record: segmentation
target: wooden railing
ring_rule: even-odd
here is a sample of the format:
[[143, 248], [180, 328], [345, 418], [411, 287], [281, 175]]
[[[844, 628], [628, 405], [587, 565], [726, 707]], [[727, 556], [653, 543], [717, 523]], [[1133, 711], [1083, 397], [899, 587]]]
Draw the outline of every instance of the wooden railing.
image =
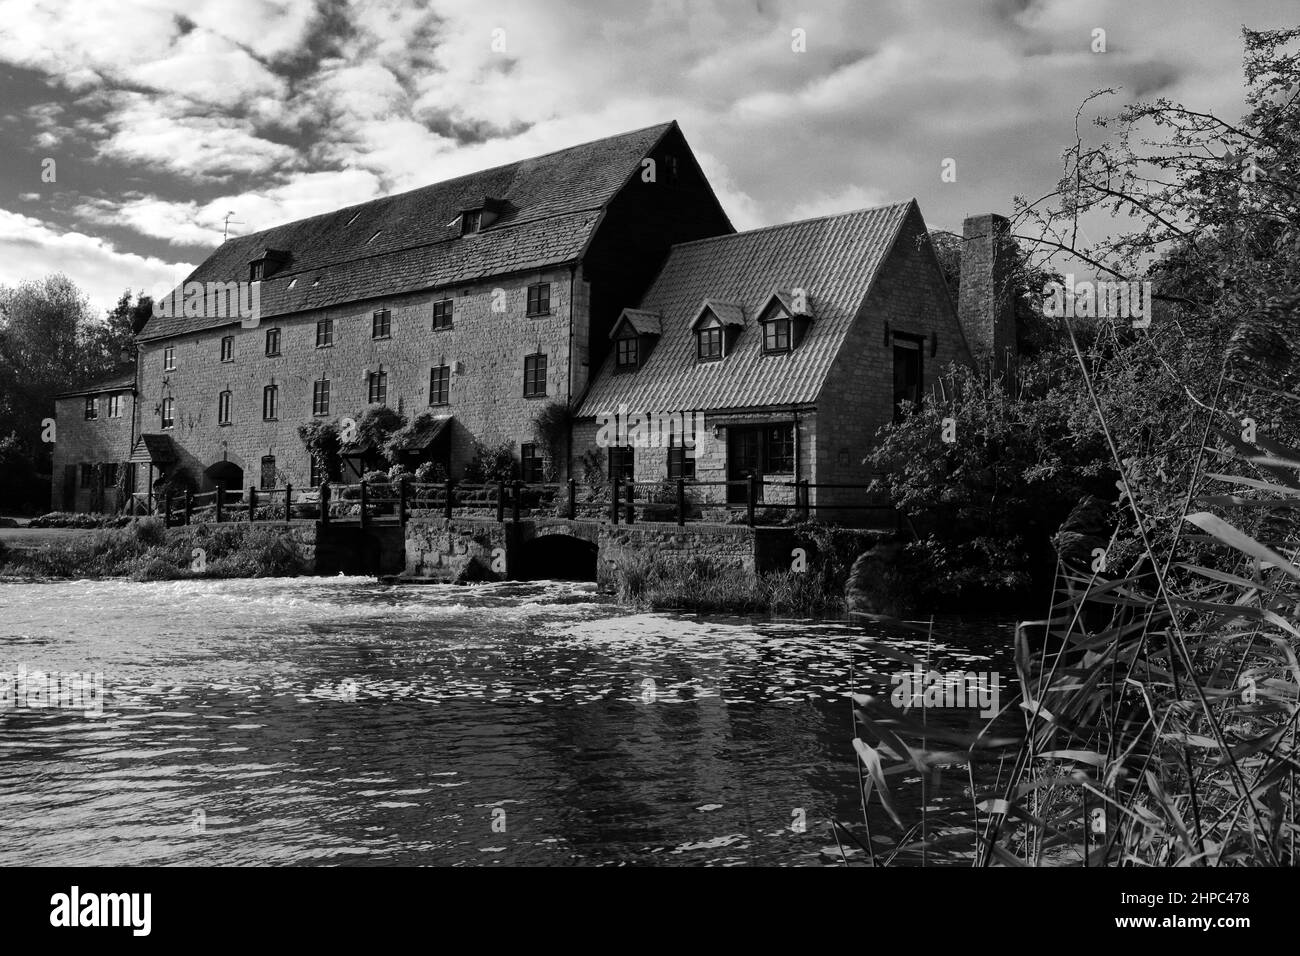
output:
[[[405, 524], [412, 516], [485, 517], [501, 522], [542, 516], [631, 524], [647, 521], [673, 522], [680, 526], [707, 521], [731, 522], [741, 512], [747, 525], [770, 524], [773, 511], [807, 520], [818, 512], [874, 512], [894, 523], [891, 507], [872, 501], [867, 484], [815, 483], [805, 481], [768, 481], [752, 478], [723, 481], [674, 480], [651, 482], [616, 479], [604, 485], [582, 485], [571, 479], [562, 483], [530, 483], [516, 480], [479, 483], [360, 482], [355, 484], [328, 482], [315, 489], [296, 491], [293, 487], [177, 493], [132, 496], [133, 509], [162, 516], [167, 526], [206, 522], [290, 522], [294, 520], [358, 521], [363, 527], [373, 522]], [[734, 490], [743, 490], [743, 499], [727, 501]], [[720, 500], [709, 498], [709, 489], [721, 489]], [[768, 489], [785, 489], [769, 501]]]

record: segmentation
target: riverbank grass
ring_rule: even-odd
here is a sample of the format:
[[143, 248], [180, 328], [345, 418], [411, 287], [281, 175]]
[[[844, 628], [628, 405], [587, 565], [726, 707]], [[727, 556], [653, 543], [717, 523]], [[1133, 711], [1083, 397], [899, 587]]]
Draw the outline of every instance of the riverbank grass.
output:
[[30, 549], [13, 549], [0, 553], [0, 572], [9, 577], [32, 578], [95, 578], [124, 577], [139, 581], [170, 580], [186, 578], [224, 578], [288, 576], [308, 573], [310, 562], [301, 544], [281, 528], [266, 526], [200, 524], [167, 530], [158, 518], [138, 519], [121, 528], [103, 529], [83, 537], [61, 540]]

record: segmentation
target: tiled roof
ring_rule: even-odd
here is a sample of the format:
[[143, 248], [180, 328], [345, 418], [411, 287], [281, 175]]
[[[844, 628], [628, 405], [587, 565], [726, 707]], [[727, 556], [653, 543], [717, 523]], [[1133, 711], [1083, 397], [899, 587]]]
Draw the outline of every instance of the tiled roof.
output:
[[609, 337], [614, 338], [624, 320], [639, 334], [662, 335], [662, 320], [660, 315], [655, 312], [629, 308], [622, 312], [619, 319], [610, 330]]
[[757, 315], [761, 318], [773, 299], [777, 300], [788, 315], [813, 317], [811, 296], [805, 294], [802, 303], [797, 303], [793, 289], [774, 289], [758, 310]]
[[429, 447], [450, 424], [453, 416], [447, 415], [434, 417], [420, 423], [406, 439], [402, 444], [402, 450], [407, 451], [421, 451]]
[[[675, 245], [638, 308], [662, 314], [663, 335], [643, 366], [632, 373], [612, 374], [614, 357], [608, 357], [577, 412], [582, 418], [615, 411], [621, 403], [641, 412], [717, 410], [814, 402], [858, 310], [910, 213], [921, 216], [914, 201]], [[757, 322], [750, 322], [739, 334], [730, 353], [721, 361], [697, 363], [692, 323], [707, 300], [740, 303], [752, 317], [770, 300], [773, 290], [802, 288], [816, 307], [816, 317], [801, 344], [787, 354], [764, 356]]]
[[745, 322], [744, 305], [738, 302], [722, 301], [707, 298], [701, 305], [689, 327], [694, 328], [709, 312], [723, 325], [743, 326]]
[[162, 434], [142, 434], [128, 460], [133, 463], [142, 463], [167, 464], [176, 460], [176, 453], [172, 441], [171, 436]]
[[135, 383], [135, 373], [134, 366], [127, 370], [123, 370], [101, 378], [81, 388], [58, 393], [54, 398], [60, 398], [99, 394], [99, 393], [132, 389]]
[[[286, 251], [289, 257], [261, 283], [260, 306], [263, 318], [570, 262], [579, 259], [606, 205], [638, 170], [640, 162], [675, 125], [669, 122], [416, 189], [223, 242], [185, 281], [248, 281], [250, 262], [269, 249]], [[145, 341], [230, 324], [237, 319], [155, 316], [138, 336]], [[461, 238], [454, 224], [460, 211], [482, 204], [485, 196], [499, 201], [496, 221], [481, 231]]]

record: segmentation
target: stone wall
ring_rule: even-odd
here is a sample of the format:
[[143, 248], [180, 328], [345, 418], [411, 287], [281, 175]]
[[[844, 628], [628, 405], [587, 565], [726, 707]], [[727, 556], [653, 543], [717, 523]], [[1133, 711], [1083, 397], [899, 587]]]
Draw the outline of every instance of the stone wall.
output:
[[[971, 356], [951, 298], [918, 212], [913, 210], [863, 304], [828, 375], [818, 401], [818, 414], [815, 480], [822, 483], [859, 484], [870, 482], [873, 474], [863, 461], [878, 429], [893, 419], [893, 337], [900, 334], [922, 338], [923, 391], [929, 393], [948, 364], [971, 362]], [[824, 489], [815, 494], [814, 503], [824, 505], [866, 503], [861, 491]], [[864, 512], [821, 510], [815, 516], [826, 521], [864, 522]]]
[[494, 552], [502, 548], [502, 558], [512, 535], [511, 526], [488, 519], [453, 518], [450, 522], [443, 518], [428, 518], [408, 521], [405, 531], [405, 576], [452, 581], [463, 576], [475, 562], [493, 577], [505, 578], [505, 572], [493, 572]]
[[[313, 383], [322, 378], [330, 381], [330, 409], [324, 420], [359, 416], [368, 405], [368, 374], [387, 372], [387, 404], [412, 418], [429, 409], [430, 369], [443, 364], [452, 367], [448, 404], [431, 410], [456, 417], [451, 436], [451, 473], [458, 477], [472, 456], [475, 438], [493, 446], [506, 440], [516, 445], [533, 440], [532, 419], [549, 400], [567, 398], [570, 381], [570, 269], [558, 268], [441, 290], [352, 304], [262, 320], [255, 328], [232, 326], [141, 344], [140, 359], [141, 396], [138, 432], [162, 432], [158, 407], [167, 395], [174, 399], [175, 426], [167, 432], [204, 490], [201, 470], [224, 456], [244, 470], [244, 486], [259, 483], [263, 456], [275, 457], [276, 485], [308, 485], [310, 460], [297, 434], [298, 425], [312, 420]], [[546, 397], [523, 398], [525, 357], [537, 352], [547, 355]], [[534, 317], [526, 316], [527, 287], [538, 282], [550, 282], [550, 314]], [[452, 328], [432, 329], [433, 302], [446, 298], [454, 299]], [[279, 387], [277, 421], [262, 420], [263, 388], [273, 384]], [[391, 337], [372, 338], [372, 314], [383, 307], [391, 312]], [[333, 318], [333, 346], [316, 348], [316, 321]], [[226, 389], [232, 393], [231, 425], [218, 424], [218, 395]], [[267, 329], [280, 329], [280, 355], [265, 355]], [[233, 361], [221, 362], [221, 338], [234, 335]], [[165, 347], [175, 349], [175, 370], [163, 370]], [[493, 311], [494, 302], [504, 303], [504, 312]]]
[[[95, 487], [82, 487], [80, 465], [113, 463], [122, 469], [131, 452], [131, 429], [135, 403], [131, 392], [127, 390], [98, 394], [98, 419], [89, 421], [85, 419], [86, 395], [58, 399], [55, 404], [56, 440], [52, 451], [53, 471], [50, 506], [54, 511], [71, 510], [80, 512], [116, 510], [119, 503], [114, 488], [109, 486], [101, 497]], [[109, 395], [118, 394], [122, 413], [117, 417], [109, 417]], [[72, 502], [64, 500], [68, 467], [74, 468]]]
[[662, 559], [685, 561], [703, 557], [722, 565], [750, 571], [789, 566], [782, 549], [789, 533], [779, 528], [758, 559], [760, 537], [769, 542], [764, 530], [741, 525], [698, 523], [681, 527], [667, 521], [617, 525], [550, 518], [499, 523], [489, 518], [455, 518], [450, 521], [440, 518], [411, 519], [406, 528], [406, 576], [456, 581], [475, 563], [479, 566], [469, 575], [500, 579], [511, 578], [522, 565], [522, 549], [538, 539], [561, 534], [591, 542], [598, 550], [598, 561], [601, 566], [638, 561], [651, 554]]
[[755, 568], [754, 532], [748, 526], [702, 523], [681, 527], [663, 522], [650, 522], [633, 525], [600, 525], [598, 564], [604, 570], [620, 564], [635, 563], [651, 556], [666, 561], [690, 561], [696, 559], [707, 559], [716, 565], [753, 572]]

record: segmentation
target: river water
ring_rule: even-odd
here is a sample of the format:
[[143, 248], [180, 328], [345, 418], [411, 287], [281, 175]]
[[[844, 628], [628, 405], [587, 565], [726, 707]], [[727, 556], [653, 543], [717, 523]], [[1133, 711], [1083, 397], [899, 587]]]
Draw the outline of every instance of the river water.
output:
[[[926, 653], [945, 669], [979, 669], [1011, 642], [1009, 627], [947, 627], [947, 644], [871, 633], [846, 622], [751, 620], [663, 613], [629, 614], [597, 595], [593, 585], [550, 582], [506, 583], [470, 587], [381, 585], [368, 578], [217, 581], [0, 584], [0, 671], [102, 674], [102, 714], [10, 702], [0, 713], [0, 865], [31, 864], [843, 865], [828, 820], [862, 824], [848, 691], [889, 694], [879, 675], [901, 669], [880, 648]], [[929, 810], [970, 802], [963, 771], [924, 795]], [[914, 779], [898, 774], [896, 796], [905, 823], [917, 817], [923, 794]], [[900, 834], [873, 800], [868, 819], [884, 850]]]

